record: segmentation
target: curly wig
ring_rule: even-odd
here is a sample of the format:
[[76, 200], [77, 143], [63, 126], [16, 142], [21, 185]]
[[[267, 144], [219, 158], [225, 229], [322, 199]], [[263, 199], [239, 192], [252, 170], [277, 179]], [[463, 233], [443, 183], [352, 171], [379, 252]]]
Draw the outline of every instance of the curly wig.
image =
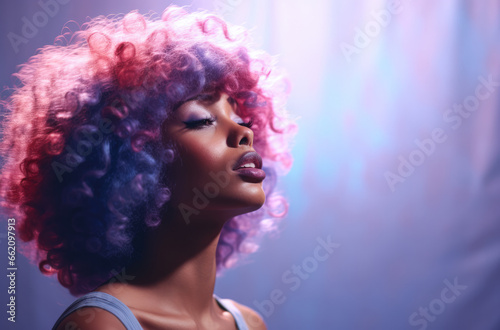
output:
[[288, 86], [285, 79], [274, 67], [274, 60], [264, 52], [252, 50], [247, 32], [241, 27], [229, 25], [218, 17], [203, 12], [187, 13], [182, 8], [171, 6], [166, 9], [161, 17], [144, 16], [134, 11], [124, 16], [98, 17], [88, 22], [68, 40], [62, 35], [56, 45], [42, 47], [15, 75], [20, 82], [3, 103], [5, 120], [0, 148], [3, 163], [0, 181], [0, 198], [5, 211], [18, 218], [18, 234], [26, 243], [23, 253], [38, 263], [41, 273], [56, 274], [60, 283], [76, 296], [89, 292], [109, 279], [139, 252], [137, 237], [160, 222], [162, 207], [168, 206], [171, 189], [165, 183], [165, 163], [171, 162], [176, 152], [163, 146], [160, 125], [176, 106], [195, 96], [227, 93], [237, 102], [240, 118], [253, 120], [254, 148], [262, 155], [268, 179], [263, 182], [267, 197], [264, 206], [259, 210], [232, 218], [223, 228], [217, 251], [217, 272], [232, 265], [241, 254], [255, 251], [258, 234], [274, 229], [276, 221], [287, 213], [287, 204], [283, 197], [275, 192], [276, 175], [288, 170], [292, 162], [289, 151], [289, 139], [295, 128], [284, 107]]

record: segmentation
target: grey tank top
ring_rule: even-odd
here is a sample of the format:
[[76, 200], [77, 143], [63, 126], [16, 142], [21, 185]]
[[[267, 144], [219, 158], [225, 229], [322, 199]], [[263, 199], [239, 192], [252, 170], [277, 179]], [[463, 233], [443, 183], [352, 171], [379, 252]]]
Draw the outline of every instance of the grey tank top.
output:
[[[115, 297], [103, 292], [90, 292], [74, 301], [61, 315], [53, 326], [52, 330], [56, 330], [56, 329], [65, 317], [78, 309], [85, 307], [96, 307], [101, 308], [115, 315], [123, 324], [127, 330], [143, 330], [140, 324], [129, 308], [125, 304]], [[214, 297], [220, 306], [225, 310], [232, 314], [236, 322], [237, 328], [239, 330], [248, 330], [248, 327], [241, 313], [235, 305], [229, 299], [222, 299], [214, 295]]]

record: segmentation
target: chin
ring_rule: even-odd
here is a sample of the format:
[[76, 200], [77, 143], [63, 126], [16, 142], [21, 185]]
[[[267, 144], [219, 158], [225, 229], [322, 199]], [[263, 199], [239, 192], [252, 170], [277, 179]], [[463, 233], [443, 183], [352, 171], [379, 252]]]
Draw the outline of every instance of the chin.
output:
[[258, 185], [253, 184], [253, 185], [244, 190], [241, 194], [241, 200], [242, 204], [246, 204], [248, 211], [245, 211], [245, 213], [250, 212], [257, 210], [263, 206], [265, 202], [266, 198], [265, 194], [262, 188], [262, 184]]
[[264, 205], [265, 199], [262, 201], [261, 201], [251, 204], [250, 203], [242, 213], [247, 213], [255, 211], [259, 209]]
[[220, 208], [230, 212], [234, 216], [243, 214], [255, 211], [261, 208], [265, 204], [266, 197], [261, 185], [256, 186], [254, 183], [253, 186], [246, 189], [242, 189], [236, 192], [229, 194], [218, 203]]

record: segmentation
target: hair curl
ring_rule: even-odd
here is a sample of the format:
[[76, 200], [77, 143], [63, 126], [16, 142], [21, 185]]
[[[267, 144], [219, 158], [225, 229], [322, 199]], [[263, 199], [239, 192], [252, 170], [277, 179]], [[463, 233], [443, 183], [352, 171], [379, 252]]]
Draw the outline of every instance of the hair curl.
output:
[[225, 92], [238, 102], [241, 118], [253, 120], [254, 147], [263, 157], [268, 178], [264, 183], [267, 197], [265, 205], [257, 211], [232, 218], [223, 228], [217, 251], [218, 271], [233, 264], [241, 252], [252, 252], [256, 246], [253, 242], [258, 233], [273, 229], [276, 220], [285, 215], [287, 210], [285, 198], [273, 192], [277, 172], [289, 170], [291, 163], [288, 141], [295, 127], [284, 111], [287, 83], [273, 67], [272, 59], [266, 53], [248, 49], [249, 39], [244, 29], [229, 25], [216, 16], [201, 12], [189, 14], [179, 7], [167, 7], [161, 18], [146, 17], [134, 11], [124, 16], [100, 17], [91, 20], [64, 45], [45, 46], [17, 72], [20, 84], [3, 103], [6, 110], [4, 134], [0, 147], [3, 163], [0, 181], [0, 195], [3, 207], [20, 219], [18, 231], [23, 241], [31, 242], [23, 252], [39, 262], [39, 269], [45, 274], [57, 273], [58, 281], [75, 296], [87, 293], [110, 278], [137, 253], [135, 241], [140, 233], [159, 224], [160, 209], [169, 203], [170, 189], [164, 183], [164, 164], [172, 160], [174, 152], [162, 145], [160, 124], [177, 105], [197, 95]]

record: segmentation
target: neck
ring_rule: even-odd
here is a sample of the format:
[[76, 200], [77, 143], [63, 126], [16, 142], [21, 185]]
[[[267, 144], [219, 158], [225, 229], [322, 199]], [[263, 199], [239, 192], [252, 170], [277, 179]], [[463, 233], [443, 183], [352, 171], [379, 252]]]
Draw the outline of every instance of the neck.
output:
[[213, 305], [213, 296], [216, 274], [216, 254], [217, 246], [222, 227], [225, 221], [208, 216], [203, 218], [198, 217], [198, 221], [188, 224], [177, 216], [168, 215], [170, 221], [163, 221], [159, 227], [146, 235], [144, 257], [134, 265], [126, 272], [131, 276], [136, 276], [128, 283], [133, 290], [147, 291], [148, 297], [147, 307], [143, 304], [143, 300], [137, 300], [139, 309], [145, 308], [162, 312], [173, 310], [186, 313], [196, 317], [211, 312]]

